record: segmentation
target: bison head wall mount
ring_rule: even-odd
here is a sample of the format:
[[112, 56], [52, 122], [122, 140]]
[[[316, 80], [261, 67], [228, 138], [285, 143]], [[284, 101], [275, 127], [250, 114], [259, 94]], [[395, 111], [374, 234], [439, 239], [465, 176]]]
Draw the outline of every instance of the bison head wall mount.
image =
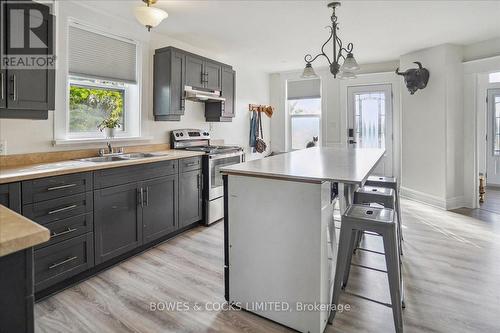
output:
[[404, 72], [400, 72], [398, 67], [395, 72], [396, 74], [404, 76], [405, 84], [409, 91], [412, 95], [419, 89], [424, 89], [428, 82], [430, 74], [426, 68], [423, 68], [421, 62], [413, 62], [419, 66], [419, 68], [415, 68], [409, 69]]

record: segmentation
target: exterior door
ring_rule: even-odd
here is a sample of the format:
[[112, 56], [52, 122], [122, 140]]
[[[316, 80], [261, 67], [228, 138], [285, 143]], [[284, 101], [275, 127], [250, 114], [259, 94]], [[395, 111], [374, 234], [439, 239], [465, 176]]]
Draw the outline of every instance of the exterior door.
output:
[[349, 146], [359, 148], [384, 148], [386, 152], [383, 158], [374, 171], [375, 174], [389, 177], [393, 176], [393, 150], [392, 127], [392, 86], [389, 84], [385, 85], [375, 85], [348, 87], [348, 128]]
[[488, 107], [487, 142], [487, 184], [494, 185], [500, 185], [500, 89], [488, 89], [488, 102], [487, 109]]
[[177, 221], [178, 175], [163, 177], [143, 182], [141, 186], [143, 190], [144, 196], [142, 219], [143, 223], [143, 233], [144, 243], [149, 242], [175, 231], [177, 227]]

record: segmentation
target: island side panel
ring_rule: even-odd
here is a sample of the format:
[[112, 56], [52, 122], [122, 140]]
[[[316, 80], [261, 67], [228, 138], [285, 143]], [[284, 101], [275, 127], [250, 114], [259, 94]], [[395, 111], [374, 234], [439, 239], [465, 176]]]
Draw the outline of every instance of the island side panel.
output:
[[[331, 209], [323, 210], [324, 197], [329, 198], [329, 183], [308, 183], [246, 176], [228, 175], [228, 214], [229, 266], [229, 300], [250, 311], [302, 332], [322, 332], [325, 326], [328, 311], [295, 311], [296, 303], [329, 303], [331, 266], [328, 265], [327, 236], [327, 219], [324, 214], [331, 214]], [[276, 309], [258, 309], [254, 307], [262, 302], [288, 302], [292, 311], [276, 311]]]

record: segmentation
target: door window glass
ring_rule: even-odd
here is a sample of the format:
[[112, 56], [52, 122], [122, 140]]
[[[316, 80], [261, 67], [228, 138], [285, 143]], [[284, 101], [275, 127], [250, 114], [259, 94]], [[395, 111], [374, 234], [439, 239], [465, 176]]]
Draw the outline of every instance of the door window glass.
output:
[[385, 125], [386, 117], [385, 113], [386, 107], [385, 92], [370, 92], [368, 93], [355, 93], [355, 112], [354, 116], [355, 126], [355, 136], [354, 138], [359, 148], [385, 148], [386, 137], [385, 136]]

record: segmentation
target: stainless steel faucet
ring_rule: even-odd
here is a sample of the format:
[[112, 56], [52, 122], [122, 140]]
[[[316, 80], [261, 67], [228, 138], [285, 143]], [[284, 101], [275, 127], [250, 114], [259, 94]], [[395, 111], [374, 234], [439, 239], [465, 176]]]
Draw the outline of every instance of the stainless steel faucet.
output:
[[124, 149], [123, 147], [119, 147], [117, 151], [115, 152], [111, 144], [112, 143], [108, 141], [106, 144], [108, 149], [108, 152], [106, 152], [105, 148], [100, 148], [98, 152], [99, 156], [106, 156], [123, 154], [124, 153]]

